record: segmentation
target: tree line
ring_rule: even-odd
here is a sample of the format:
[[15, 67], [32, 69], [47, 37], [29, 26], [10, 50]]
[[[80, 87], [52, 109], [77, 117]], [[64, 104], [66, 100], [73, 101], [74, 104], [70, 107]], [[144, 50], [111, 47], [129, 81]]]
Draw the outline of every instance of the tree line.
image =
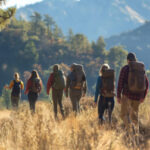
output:
[[25, 80], [25, 73], [32, 70], [33, 68], [38, 70], [42, 74], [42, 78], [45, 84], [46, 83], [51, 70], [51, 66], [56, 63], [59, 64], [63, 63], [64, 64], [69, 65], [75, 62], [84, 65], [87, 76], [89, 90], [92, 94], [101, 63], [108, 63], [111, 67], [115, 69], [116, 73], [116, 80], [121, 67], [126, 63], [126, 59], [127, 51], [123, 47], [119, 46], [115, 46], [107, 50], [106, 45], [104, 40], [101, 36], [95, 41], [90, 42], [86, 36], [79, 33], [75, 34], [70, 28], [65, 36], [51, 16], [47, 15], [42, 16], [36, 12], [31, 16], [29, 21], [26, 21], [21, 18], [18, 21], [14, 16], [11, 20], [10, 24], [5, 27], [0, 33], [0, 53], [1, 51], [0, 60], [0, 68], [1, 76], [0, 91], [2, 91], [3, 86], [11, 80], [14, 72], [18, 71], [21, 75], [23, 80]]

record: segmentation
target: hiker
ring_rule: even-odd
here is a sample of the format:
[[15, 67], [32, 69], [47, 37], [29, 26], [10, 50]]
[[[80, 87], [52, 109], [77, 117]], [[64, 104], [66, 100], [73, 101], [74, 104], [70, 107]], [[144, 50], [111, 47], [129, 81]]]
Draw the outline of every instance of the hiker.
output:
[[98, 103], [98, 111], [99, 123], [102, 124], [105, 120], [104, 116], [102, 115], [104, 115], [104, 111], [108, 108], [109, 118], [109, 123], [111, 123], [111, 115], [114, 108], [114, 98], [115, 94], [114, 89], [115, 89], [114, 78], [115, 80], [114, 70], [110, 68], [108, 64], [103, 64], [100, 69], [98, 78], [97, 79], [95, 95], [95, 99], [94, 100], [95, 104], [97, 104], [97, 100], [99, 95], [100, 95]]
[[17, 73], [14, 73], [14, 80], [11, 81], [9, 86], [5, 85], [5, 87], [3, 88], [8, 89], [12, 89], [11, 96], [11, 104], [13, 108], [18, 108], [20, 97], [21, 99], [21, 90], [25, 89], [24, 88], [24, 83], [20, 80], [20, 76], [19, 73], [15, 72]]
[[70, 72], [71, 71], [67, 77], [67, 82], [65, 91], [66, 95], [67, 98], [68, 96], [68, 89], [69, 91], [69, 95], [71, 100], [73, 111], [77, 113], [78, 111], [79, 113], [80, 107], [80, 100], [82, 96], [85, 96], [87, 87], [86, 82], [86, 78], [85, 73], [83, 69], [83, 66], [75, 63], [73, 63], [70, 68]]
[[130, 129], [134, 128], [136, 131], [137, 134], [139, 132], [139, 128], [138, 117], [139, 106], [144, 100], [147, 94], [149, 85], [147, 77], [145, 73], [145, 70], [144, 65], [142, 62], [138, 62], [135, 54], [133, 53], [128, 53], [127, 58], [127, 65], [126, 65], [121, 69], [118, 83], [117, 94], [117, 99], [119, 104], [121, 104], [121, 117], [124, 123], [126, 129], [130, 132]]
[[53, 72], [51, 73], [47, 83], [47, 93], [49, 96], [49, 93], [52, 86], [52, 97], [53, 101], [54, 113], [55, 119], [58, 119], [57, 114], [57, 105], [59, 105], [62, 117], [64, 118], [64, 110], [62, 102], [64, 88], [65, 88], [66, 81], [65, 78], [63, 71], [61, 70], [59, 65], [55, 64], [53, 67]]
[[26, 94], [28, 94], [28, 97], [30, 108], [32, 111], [33, 112], [35, 112], [35, 105], [38, 98], [40, 91], [41, 93], [42, 85], [42, 81], [40, 77], [39, 76], [38, 72], [35, 70], [33, 70], [31, 74], [31, 76], [27, 82], [25, 93]]

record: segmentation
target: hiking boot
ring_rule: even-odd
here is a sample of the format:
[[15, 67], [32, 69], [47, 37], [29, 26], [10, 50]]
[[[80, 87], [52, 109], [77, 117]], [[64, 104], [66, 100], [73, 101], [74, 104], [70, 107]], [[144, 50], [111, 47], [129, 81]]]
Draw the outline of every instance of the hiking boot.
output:
[[105, 118], [103, 117], [101, 118], [99, 118], [99, 124], [101, 124], [101, 125], [105, 122]]
[[58, 115], [57, 117], [56, 113], [54, 117], [57, 122], [58, 120]]

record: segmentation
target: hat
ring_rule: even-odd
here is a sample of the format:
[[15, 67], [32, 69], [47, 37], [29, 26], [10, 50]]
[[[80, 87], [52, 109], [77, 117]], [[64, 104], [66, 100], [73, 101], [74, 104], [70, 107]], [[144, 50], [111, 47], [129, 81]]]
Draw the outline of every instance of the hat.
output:
[[127, 58], [127, 60], [132, 61], [136, 61], [136, 54], [134, 53], [128, 53]]

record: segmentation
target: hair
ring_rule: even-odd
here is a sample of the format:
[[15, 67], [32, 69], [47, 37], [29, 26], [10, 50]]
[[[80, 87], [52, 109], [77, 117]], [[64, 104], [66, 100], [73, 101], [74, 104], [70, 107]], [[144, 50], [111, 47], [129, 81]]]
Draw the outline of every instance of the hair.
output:
[[34, 79], [37, 78], [41, 80], [39, 75], [37, 71], [38, 70], [33, 70], [31, 73], [31, 75], [30, 79]]
[[53, 72], [58, 72], [58, 71], [60, 68], [61, 67], [57, 64], [56, 63], [53, 67]]
[[136, 61], [137, 59], [136, 58], [136, 54], [134, 53], [130, 53], [132, 52], [128, 53], [127, 58], [127, 60], [132, 61]]
[[20, 77], [19, 73], [15, 72], [14, 74], [14, 78], [19, 80], [20, 78]]
[[100, 69], [99, 74], [99, 75], [103, 75], [102, 74], [104, 71], [105, 70], [110, 68], [111, 67], [107, 64], [103, 64]]

